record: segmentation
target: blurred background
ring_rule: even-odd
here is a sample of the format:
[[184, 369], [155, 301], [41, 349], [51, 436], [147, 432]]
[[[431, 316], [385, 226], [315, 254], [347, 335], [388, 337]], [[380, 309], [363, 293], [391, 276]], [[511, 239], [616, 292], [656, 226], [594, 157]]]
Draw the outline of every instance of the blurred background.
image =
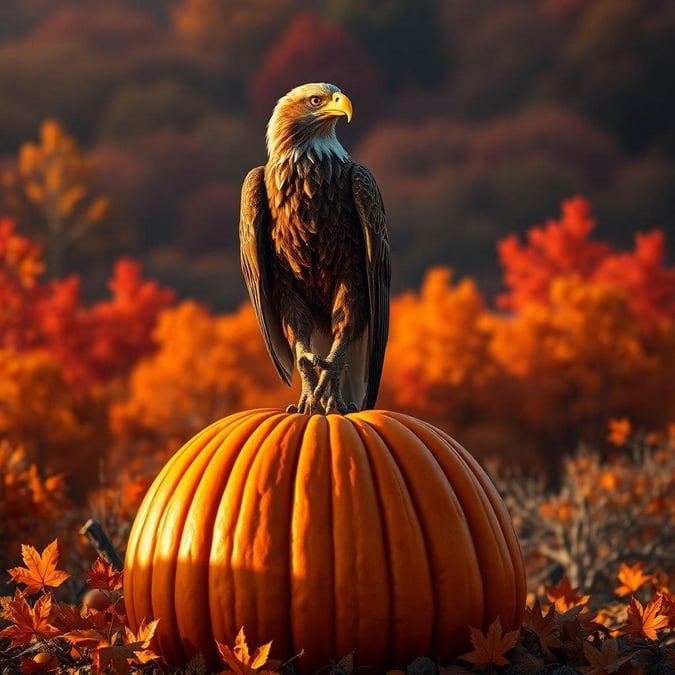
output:
[[[383, 191], [390, 220], [395, 291], [418, 286], [430, 265], [448, 265], [477, 279], [485, 293], [494, 294], [500, 286], [495, 243], [505, 233], [520, 232], [557, 214], [562, 199], [580, 192], [591, 201], [604, 238], [620, 246], [630, 245], [635, 228], [672, 227], [675, 207], [675, 6], [667, 0], [512, 0], [391, 0], [367, 4], [354, 0], [3, 0], [0, 7], [0, 155], [6, 171], [16, 160], [23, 143], [38, 139], [41, 122], [54, 117], [75, 140], [93, 167], [88, 189], [110, 199], [106, 215], [49, 261], [54, 274], [78, 272], [90, 299], [102, 295], [114, 259], [122, 254], [140, 259], [146, 272], [185, 296], [195, 296], [216, 310], [232, 310], [246, 297], [238, 266], [237, 235], [239, 189], [246, 170], [265, 161], [264, 128], [275, 101], [291, 87], [307, 81], [334, 81], [354, 100], [355, 116], [351, 125], [340, 124], [339, 135], [354, 158], [372, 168]], [[21, 228], [47, 242], [41, 217], [24, 208]], [[19, 207], [5, 197], [4, 210], [14, 214]]]

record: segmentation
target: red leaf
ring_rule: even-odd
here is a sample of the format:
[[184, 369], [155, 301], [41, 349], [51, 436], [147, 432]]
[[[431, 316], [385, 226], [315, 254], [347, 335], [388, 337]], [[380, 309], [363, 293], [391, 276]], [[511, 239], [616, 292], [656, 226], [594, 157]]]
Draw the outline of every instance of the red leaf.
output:
[[122, 573], [114, 568], [110, 563], [99, 557], [94, 563], [91, 570], [86, 572], [87, 582], [90, 587], [107, 590], [120, 590], [122, 587]]
[[488, 628], [487, 634], [473, 627], [470, 628], [472, 643], [475, 649], [460, 657], [479, 669], [494, 665], [502, 666], [510, 663], [504, 654], [514, 647], [518, 641], [519, 631], [515, 630], [502, 634], [501, 622], [499, 616]]

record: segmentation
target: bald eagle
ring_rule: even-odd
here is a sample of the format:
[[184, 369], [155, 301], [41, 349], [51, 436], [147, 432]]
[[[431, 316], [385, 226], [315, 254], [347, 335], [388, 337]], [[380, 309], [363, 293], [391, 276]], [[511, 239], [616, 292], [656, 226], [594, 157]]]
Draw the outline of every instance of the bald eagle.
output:
[[267, 127], [268, 162], [248, 172], [242, 187], [239, 233], [243, 276], [269, 353], [282, 380], [290, 386], [295, 364], [301, 377], [302, 390], [298, 404], [289, 406], [288, 411], [339, 413], [373, 407], [378, 393], [389, 324], [390, 259], [384, 207], [376, 181], [370, 171], [352, 160], [336, 137], [335, 128], [339, 117], [352, 118], [352, 105], [348, 97], [332, 84], [312, 83], [294, 88], [277, 102]]

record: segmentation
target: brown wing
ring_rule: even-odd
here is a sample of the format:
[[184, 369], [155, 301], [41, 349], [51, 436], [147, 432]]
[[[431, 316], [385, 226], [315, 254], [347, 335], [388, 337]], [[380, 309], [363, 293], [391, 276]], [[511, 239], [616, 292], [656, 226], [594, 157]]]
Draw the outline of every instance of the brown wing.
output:
[[243, 275], [267, 349], [282, 380], [290, 387], [293, 370], [293, 359], [291, 350], [284, 336], [279, 315], [275, 310], [271, 298], [271, 277], [268, 226], [270, 217], [264, 180], [264, 167], [257, 167], [249, 172], [242, 186], [239, 230], [241, 263]]
[[364, 407], [371, 408], [375, 405], [381, 377], [385, 351], [388, 336], [389, 318], [390, 256], [383, 201], [375, 179], [368, 169], [358, 164], [354, 164], [351, 173], [352, 194], [363, 230], [367, 256], [367, 272], [370, 308], [367, 364], [367, 388]]

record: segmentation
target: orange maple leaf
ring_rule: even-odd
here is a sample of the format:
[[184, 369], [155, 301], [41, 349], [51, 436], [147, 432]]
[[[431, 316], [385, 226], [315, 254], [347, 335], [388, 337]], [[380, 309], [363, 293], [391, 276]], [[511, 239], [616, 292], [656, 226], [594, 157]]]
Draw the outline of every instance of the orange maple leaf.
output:
[[258, 674], [263, 675], [274, 672], [271, 670], [258, 670], [268, 663], [269, 652], [271, 648], [272, 641], [258, 647], [252, 655], [249, 652], [243, 626], [236, 637], [234, 647], [232, 649], [228, 646], [217, 641], [216, 642], [219, 653], [223, 661], [229, 666], [232, 671], [238, 675], [249, 675]]
[[43, 595], [36, 601], [32, 608], [26, 598], [18, 589], [13, 598], [6, 603], [2, 614], [3, 618], [9, 620], [13, 624], [0, 631], [0, 637], [10, 638], [12, 647], [27, 645], [37, 639], [49, 640], [60, 633], [59, 629], [52, 625], [51, 621], [53, 614], [53, 598], [50, 593]]
[[159, 620], [155, 620], [147, 624], [142, 623], [137, 634], [128, 629], [114, 631], [109, 637], [106, 632], [93, 629], [87, 629], [75, 630], [64, 634], [65, 638], [79, 648], [87, 650], [97, 672], [104, 672], [109, 668], [114, 674], [125, 675], [129, 672], [129, 661], [144, 663], [159, 657], [149, 649], [151, 639], [154, 635]]
[[40, 555], [32, 545], [22, 545], [22, 557], [26, 567], [16, 567], [8, 570], [14, 582], [26, 586], [24, 592], [28, 595], [52, 587], [58, 587], [72, 575], [56, 569], [59, 553], [56, 539], [43, 549]]
[[643, 574], [644, 567], [642, 562], [638, 562], [631, 566], [625, 563], [621, 563], [617, 577], [623, 583], [614, 590], [616, 595], [621, 596], [632, 594], [640, 588], [645, 583], [652, 580], [652, 576]]
[[474, 650], [463, 655], [459, 658], [470, 663], [478, 669], [485, 668], [490, 665], [506, 665], [511, 662], [503, 655], [514, 647], [518, 641], [519, 631], [515, 630], [502, 634], [501, 618], [497, 617], [489, 626], [487, 633], [470, 626], [470, 637]]
[[663, 602], [663, 596], [659, 595], [657, 598], [649, 602], [644, 607], [638, 599], [633, 596], [627, 612], [628, 623], [619, 629], [618, 633], [625, 633], [630, 639], [636, 636], [640, 635], [647, 639], [653, 640], [657, 640], [657, 631], [669, 626], [669, 616], [661, 613]]
[[125, 645], [134, 652], [135, 659], [142, 664], [160, 658], [150, 647], [153, 636], [154, 637], [159, 620], [157, 619], [147, 623], [143, 620], [136, 633], [125, 627], [124, 632]]
[[587, 595], [580, 595], [577, 588], [572, 588], [568, 577], [565, 575], [557, 585], [547, 587], [546, 591], [549, 601], [553, 603], [558, 611], [565, 612], [572, 608], [586, 604], [591, 596]]
[[555, 606], [551, 605], [545, 615], [537, 598], [534, 603], [532, 608], [526, 608], [526, 618], [524, 623], [525, 627], [533, 632], [538, 637], [543, 655], [551, 659], [555, 658], [550, 648], [558, 648], [562, 646], [562, 642], [556, 634], [556, 625]]
[[616, 639], [607, 639], [602, 641], [600, 649], [596, 649], [589, 642], [584, 642], [583, 647], [584, 656], [590, 665], [578, 667], [579, 671], [588, 675], [604, 675], [618, 672], [622, 665], [627, 662], [632, 658], [632, 654], [628, 654], [623, 656], [619, 656], [619, 641]]
[[110, 563], [99, 557], [93, 564], [91, 570], [86, 572], [87, 583], [91, 588], [95, 588], [107, 590], [118, 590], [122, 588], [123, 582], [123, 577], [122, 572], [115, 569]]

